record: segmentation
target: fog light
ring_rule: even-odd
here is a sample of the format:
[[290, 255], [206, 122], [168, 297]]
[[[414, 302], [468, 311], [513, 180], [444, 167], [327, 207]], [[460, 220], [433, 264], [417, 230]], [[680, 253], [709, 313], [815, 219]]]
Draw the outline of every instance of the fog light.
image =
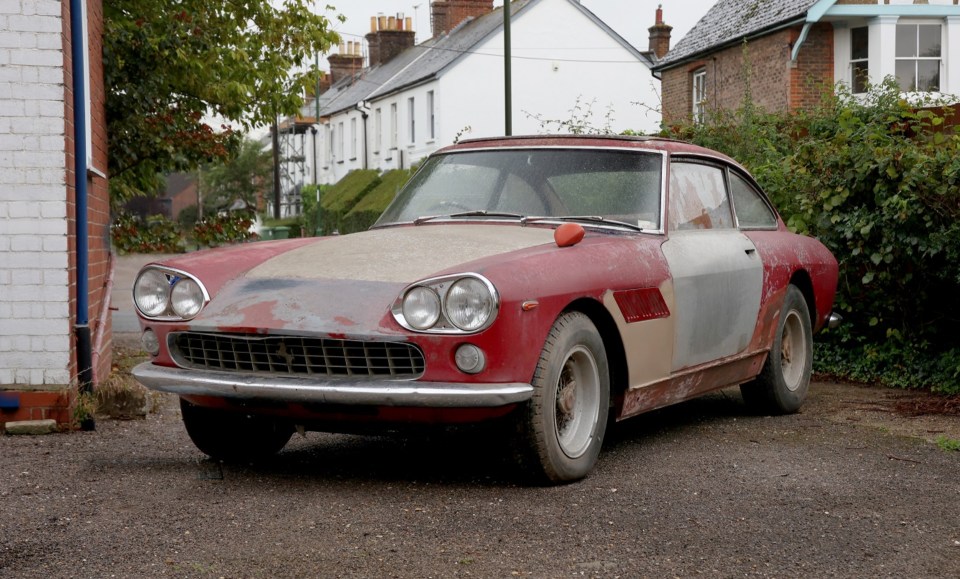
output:
[[457, 348], [455, 355], [456, 365], [463, 373], [474, 374], [481, 372], [485, 367], [486, 360], [483, 351], [475, 345], [469, 344], [463, 344]]
[[148, 328], [141, 334], [141, 345], [144, 351], [153, 356], [158, 355], [160, 350], [160, 343], [156, 334], [153, 330]]

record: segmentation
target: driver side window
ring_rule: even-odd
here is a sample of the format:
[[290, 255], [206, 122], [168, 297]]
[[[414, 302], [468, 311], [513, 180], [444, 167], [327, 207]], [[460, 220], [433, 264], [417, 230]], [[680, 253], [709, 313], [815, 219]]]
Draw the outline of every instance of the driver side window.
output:
[[669, 224], [671, 230], [725, 229], [734, 228], [734, 223], [727, 194], [723, 169], [714, 166], [696, 163], [675, 161], [671, 163], [670, 180]]

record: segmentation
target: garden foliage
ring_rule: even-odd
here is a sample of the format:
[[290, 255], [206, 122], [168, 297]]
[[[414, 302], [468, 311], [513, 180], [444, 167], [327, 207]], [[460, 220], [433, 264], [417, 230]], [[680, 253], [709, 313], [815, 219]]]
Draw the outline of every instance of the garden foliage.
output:
[[960, 334], [954, 330], [960, 319], [960, 300], [956, 299], [960, 282], [960, 135], [954, 125], [953, 109], [934, 102], [921, 103], [904, 101], [894, 81], [873, 88], [865, 99], [841, 93], [827, 96], [817, 110], [777, 114], [762, 113], [748, 104], [736, 112], [716, 115], [703, 125], [674, 129], [679, 136], [729, 154], [747, 167], [767, 191], [790, 228], [819, 238], [831, 249], [841, 265], [836, 307], [846, 321], [840, 329], [824, 333], [818, 342], [817, 370], [853, 379], [880, 382], [902, 387], [928, 387], [947, 392], [960, 392]]

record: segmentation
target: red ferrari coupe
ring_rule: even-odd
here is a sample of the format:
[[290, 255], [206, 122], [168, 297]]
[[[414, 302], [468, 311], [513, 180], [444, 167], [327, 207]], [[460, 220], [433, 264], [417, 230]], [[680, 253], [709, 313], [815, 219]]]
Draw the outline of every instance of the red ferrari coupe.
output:
[[142, 268], [133, 295], [141, 319], [143, 347], [153, 356], [133, 373], [147, 387], [179, 395], [187, 432], [200, 450], [217, 459], [249, 460], [279, 452], [295, 430], [352, 431], [360, 427], [495, 421], [512, 435], [523, 465], [536, 477], [557, 483], [586, 477], [597, 461], [608, 423], [738, 384], [748, 405], [767, 413], [793, 413], [803, 404], [811, 377], [812, 333], [839, 319], [831, 313], [838, 274], [837, 261], [818, 240], [790, 233], [749, 172], [728, 157], [691, 144], [658, 138], [561, 136], [532, 136], [465, 141], [430, 155], [370, 230], [342, 236], [262, 242], [194, 253]]

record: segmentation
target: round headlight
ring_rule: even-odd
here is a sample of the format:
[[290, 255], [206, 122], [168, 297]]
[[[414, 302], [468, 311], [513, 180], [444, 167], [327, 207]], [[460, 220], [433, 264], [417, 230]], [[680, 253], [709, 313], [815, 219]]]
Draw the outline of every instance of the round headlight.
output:
[[483, 327], [493, 313], [495, 305], [493, 296], [487, 286], [478, 279], [468, 277], [456, 281], [450, 288], [446, 296], [445, 305], [446, 316], [450, 322], [458, 328], [465, 331], [474, 331]]
[[159, 316], [167, 310], [170, 298], [169, 283], [166, 276], [162, 271], [155, 269], [148, 269], [140, 274], [134, 286], [134, 300], [137, 307], [143, 315], [150, 317]]
[[197, 315], [204, 304], [204, 296], [203, 291], [200, 287], [193, 279], [187, 278], [182, 278], [176, 282], [171, 293], [171, 306], [175, 314], [183, 318], [191, 318]]
[[433, 327], [440, 318], [440, 300], [436, 292], [429, 288], [420, 285], [409, 290], [403, 298], [402, 311], [405, 320], [413, 329], [424, 330]]

